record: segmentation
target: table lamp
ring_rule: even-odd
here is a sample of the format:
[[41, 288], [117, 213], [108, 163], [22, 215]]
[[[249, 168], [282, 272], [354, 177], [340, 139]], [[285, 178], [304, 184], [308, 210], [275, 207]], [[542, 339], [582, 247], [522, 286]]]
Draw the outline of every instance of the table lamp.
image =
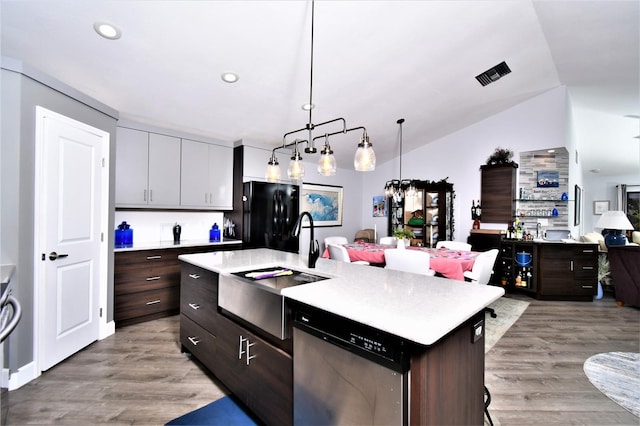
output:
[[624, 230], [633, 230], [634, 228], [623, 211], [606, 211], [599, 219], [595, 226], [598, 228], [603, 228], [602, 234], [604, 237], [606, 246], [627, 245], [627, 239]]

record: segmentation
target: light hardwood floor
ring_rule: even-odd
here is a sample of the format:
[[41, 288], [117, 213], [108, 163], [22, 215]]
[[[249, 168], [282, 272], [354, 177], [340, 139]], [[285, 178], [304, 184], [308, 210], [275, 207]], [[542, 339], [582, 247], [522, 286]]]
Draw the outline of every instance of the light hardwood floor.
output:
[[[540, 302], [524, 296], [508, 295], [531, 303], [527, 310], [486, 356], [486, 384], [492, 393], [491, 414], [500, 426], [532, 424], [638, 425], [640, 420], [610, 400], [591, 385], [582, 371], [583, 362], [593, 354], [613, 351], [640, 352], [640, 310], [628, 307], [617, 307], [611, 295], [594, 302]], [[94, 344], [43, 374], [40, 378], [10, 393], [9, 424], [128, 424], [161, 425], [174, 418], [208, 403], [226, 393], [226, 389], [187, 356], [180, 353], [178, 316], [118, 329], [115, 335]]]

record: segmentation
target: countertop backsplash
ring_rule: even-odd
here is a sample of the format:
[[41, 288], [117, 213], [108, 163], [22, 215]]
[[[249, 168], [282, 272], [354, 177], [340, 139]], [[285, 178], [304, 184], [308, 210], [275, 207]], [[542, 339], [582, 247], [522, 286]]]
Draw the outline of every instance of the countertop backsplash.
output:
[[181, 240], [203, 240], [208, 241], [209, 235], [209, 231], [215, 222], [222, 229], [223, 225], [223, 212], [215, 212], [149, 211], [124, 211], [115, 210], [115, 224], [116, 228], [121, 222], [126, 221], [133, 230], [133, 240], [134, 244], [173, 241], [172, 227], [177, 223], [181, 226]]

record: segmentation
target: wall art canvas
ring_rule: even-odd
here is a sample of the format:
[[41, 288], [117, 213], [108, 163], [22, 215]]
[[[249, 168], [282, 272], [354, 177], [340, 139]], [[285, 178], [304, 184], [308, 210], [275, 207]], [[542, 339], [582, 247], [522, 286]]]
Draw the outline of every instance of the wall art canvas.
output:
[[374, 196], [373, 198], [372, 215], [374, 217], [386, 217], [387, 215], [386, 202], [387, 201], [385, 197], [383, 196]]
[[550, 187], [559, 187], [559, 171], [537, 171], [537, 187], [543, 187], [541, 188]]
[[[308, 184], [304, 183], [302, 187], [301, 202], [301, 211], [307, 211], [311, 214], [314, 223], [314, 227], [341, 226], [343, 213], [343, 188], [340, 186], [334, 186], [315, 184]], [[310, 222], [306, 218], [303, 222], [303, 226], [308, 227]]]

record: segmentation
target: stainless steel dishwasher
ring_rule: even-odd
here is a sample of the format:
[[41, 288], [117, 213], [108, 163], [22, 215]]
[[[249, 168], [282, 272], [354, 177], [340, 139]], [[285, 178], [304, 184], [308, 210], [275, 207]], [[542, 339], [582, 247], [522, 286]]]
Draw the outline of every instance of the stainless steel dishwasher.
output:
[[408, 425], [408, 395], [409, 365], [407, 342], [400, 338], [350, 320], [304, 305], [294, 304], [293, 342], [294, 384], [294, 425]]

